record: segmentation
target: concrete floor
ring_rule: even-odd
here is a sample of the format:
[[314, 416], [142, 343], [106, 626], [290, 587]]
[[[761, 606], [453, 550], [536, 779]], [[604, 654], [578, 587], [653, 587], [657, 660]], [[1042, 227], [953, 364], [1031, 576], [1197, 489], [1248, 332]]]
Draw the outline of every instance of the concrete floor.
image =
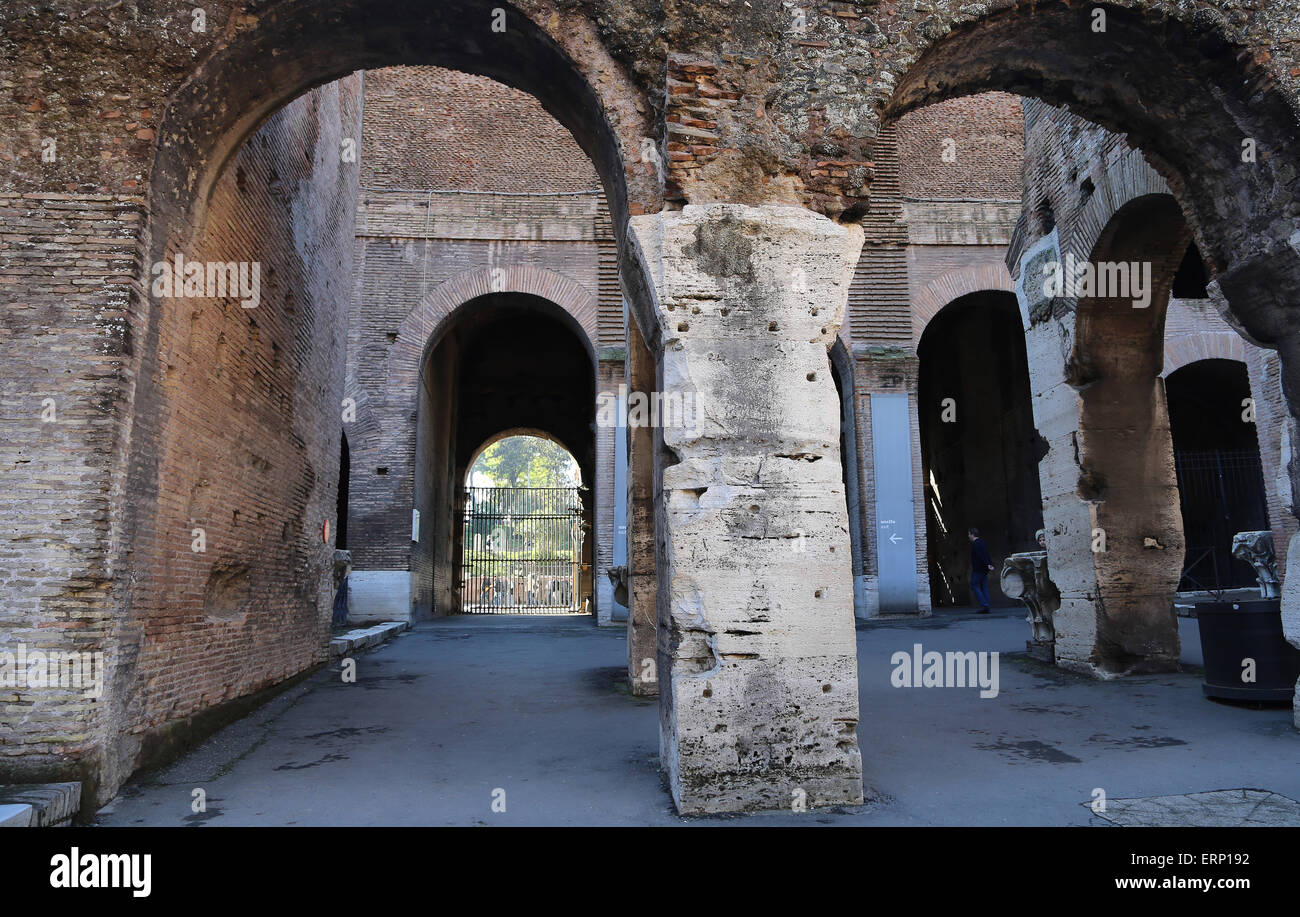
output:
[[[862, 719], [859, 730], [870, 803], [858, 809], [817, 810], [715, 819], [682, 819], [674, 811], [657, 766], [657, 701], [632, 698], [624, 690], [624, 633], [621, 628], [596, 629], [587, 618], [459, 617], [424, 624], [357, 658], [357, 683], [343, 684], [336, 663], [221, 732], [167, 770], [130, 784], [98, 817], [102, 825], [435, 825], [659, 824], [1104, 825], [1086, 806], [1100, 787], [1111, 799], [1175, 795], [1247, 787], [1300, 799], [1300, 735], [1291, 727], [1291, 708], [1249, 709], [1206, 700], [1196, 673], [1095, 682], [1036, 663], [1022, 654], [1029, 628], [1020, 609], [997, 609], [989, 616], [943, 611], [929, 619], [876, 622], [857, 631]], [[927, 650], [999, 651], [1001, 656], [999, 695], [985, 700], [970, 688], [894, 688], [890, 656], [918, 642]], [[1185, 662], [1201, 662], [1195, 620], [1181, 620]], [[207, 812], [190, 811], [195, 787], [207, 794]], [[493, 792], [505, 790], [506, 812], [493, 812]]]

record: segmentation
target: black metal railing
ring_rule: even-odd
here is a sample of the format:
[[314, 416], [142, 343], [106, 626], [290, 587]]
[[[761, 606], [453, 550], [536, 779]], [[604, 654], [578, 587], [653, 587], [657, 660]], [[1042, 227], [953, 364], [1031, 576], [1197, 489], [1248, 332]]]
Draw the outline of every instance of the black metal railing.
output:
[[469, 487], [465, 489], [461, 592], [461, 611], [478, 614], [539, 613], [573, 613], [581, 610], [580, 589], [581, 552], [584, 534], [581, 497], [578, 487]]
[[1269, 527], [1260, 456], [1257, 450], [1184, 450], [1175, 452], [1176, 467], [1186, 548], [1180, 591], [1206, 590], [1214, 591], [1255, 585], [1255, 575], [1250, 565], [1231, 556], [1232, 539], [1237, 532], [1263, 530]]

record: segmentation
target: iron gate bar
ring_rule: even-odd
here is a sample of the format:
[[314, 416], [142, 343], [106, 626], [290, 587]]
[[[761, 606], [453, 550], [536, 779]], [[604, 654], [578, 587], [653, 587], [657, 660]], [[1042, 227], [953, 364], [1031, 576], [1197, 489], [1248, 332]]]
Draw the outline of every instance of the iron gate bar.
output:
[[1181, 450], [1175, 452], [1175, 463], [1186, 544], [1186, 551], [1180, 591], [1190, 586], [1213, 592], [1224, 589], [1255, 584], [1253, 570], [1243, 562], [1231, 557], [1230, 546], [1236, 532], [1268, 529], [1269, 524], [1260, 457], [1257, 450]]
[[578, 487], [466, 487], [464, 494], [465, 503], [462, 548], [461, 611], [473, 614], [570, 614], [580, 611], [579, 576], [583, 536], [582, 503]]

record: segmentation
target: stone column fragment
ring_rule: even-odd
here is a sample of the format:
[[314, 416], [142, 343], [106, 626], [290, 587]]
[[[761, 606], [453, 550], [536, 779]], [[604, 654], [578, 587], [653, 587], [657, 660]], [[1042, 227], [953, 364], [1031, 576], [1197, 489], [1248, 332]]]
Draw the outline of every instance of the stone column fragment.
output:
[[858, 700], [850, 541], [841, 467], [838, 403], [827, 352], [843, 319], [851, 276], [862, 244], [862, 232], [796, 207], [711, 204], [631, 219], [630, 226], [651, 277], [663, 346], [660, 368], [664, 404], [680, 404], [685, 423], [663, 418], [661, 463], [658, 644], [662, 759], [677, 807], [683, 814], [858, 803], [862, 800], [862, 764], [857, 742]]

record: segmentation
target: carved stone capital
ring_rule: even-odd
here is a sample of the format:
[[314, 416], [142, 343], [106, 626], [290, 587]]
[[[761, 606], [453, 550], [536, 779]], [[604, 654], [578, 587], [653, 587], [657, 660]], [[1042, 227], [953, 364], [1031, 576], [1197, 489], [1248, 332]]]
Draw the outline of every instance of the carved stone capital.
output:
[[1238, 532], [1234, 537], [1231, 550], [1232, 556], [1249, 562], [1255, 570], [1262, 598], [1279, 598], [1281, 586], [1275, 549], [1270, 531]]

